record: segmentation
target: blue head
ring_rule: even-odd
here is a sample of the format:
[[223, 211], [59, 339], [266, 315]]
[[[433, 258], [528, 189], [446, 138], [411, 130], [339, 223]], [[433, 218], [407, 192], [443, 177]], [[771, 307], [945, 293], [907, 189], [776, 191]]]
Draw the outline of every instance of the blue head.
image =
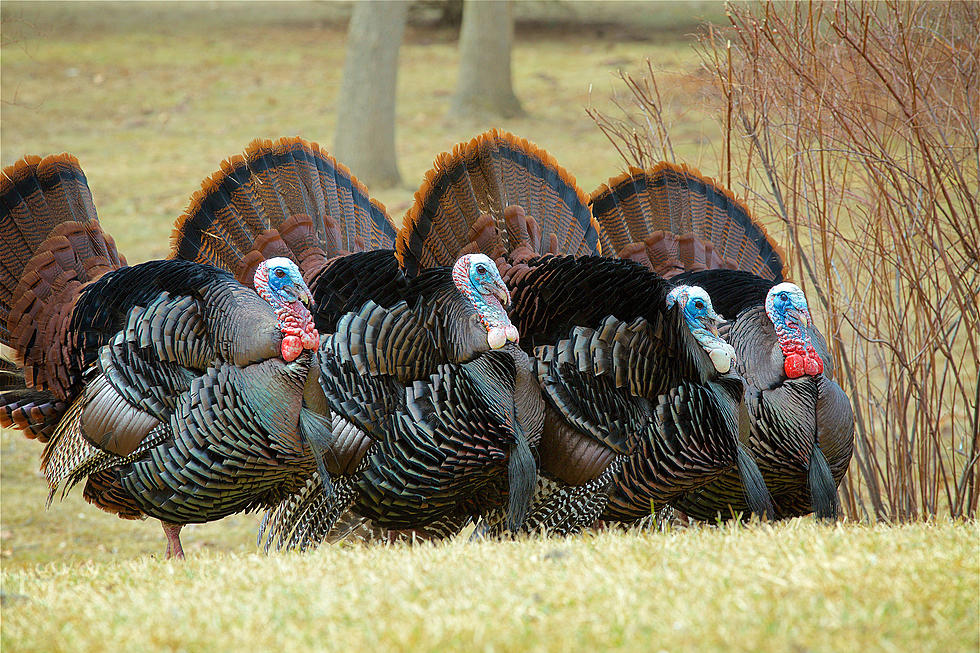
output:
[[805, 375], [816, 375], [823, 372], [824, 363], [811, 342], [810, 331], [813, 327], [813, 322], [804, 293], [799, 287], [792, 283], [784, 282], [772, 287], [766, 297], [765, 306], [766, 312], [773, 324], [784, 358], [784, 370], [787, 377], [792, 379]]
[[253, 283], [257, 294], [268, 302], [274, 309], [282, 336], [281, 351], [284, 360], [288, 362], [295, 360], [304, 350], [315, 350], [319, 344], [319, 336], [308, 307], [312, 302], [311, 294], [296, 264], [288, 258], [277, 257], [263, 261], [257, 266], [253, 279]]
[[493, 350], [503, 346], [509, 341], [518, 341], [518, 333], [504, 309], [510, 302], [509, 292], [494, 262], [485, 254], [466, 254], [459, 258], [452, 269], [452, 279], [458, 290], [472, 303], [488, 333], [488, 343]]
[[289, 305], [299, 301], [308, 307], [312, 302], [312, 296], [297, 266], [291, 259], [281, 257], [264, 260], [255, 271], [254, 284], [257, 292], [271, 304], [278, 305]]
[[804, 328], [812, 327], [812, 321], [805, 296], [802, 290], [794, 284], [787, 282], [783, 282], [773, 287], [767, 295], [765, 303], [766, 312], [774, 324], [803, 335]]
[[708, 355], [717, 371], [724, 374], [730, 371], [734, 365], [735, 359], [734, 349], [718, 335], [717, 325], [721, 318], [714, 310], [709, 294], [702, 287], [681, 285], [671, 290], [666, 301], [668, 308], [678, 305], [687, 326], [695, 338]]

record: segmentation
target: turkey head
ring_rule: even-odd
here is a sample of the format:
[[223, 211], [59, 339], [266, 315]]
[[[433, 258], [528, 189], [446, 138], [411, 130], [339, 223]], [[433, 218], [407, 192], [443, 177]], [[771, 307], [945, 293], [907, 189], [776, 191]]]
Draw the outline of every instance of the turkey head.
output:
[[306, 349], [315, 350], [319, 345], [319, 336], [308, 307], [312, 302], [312, 296], [296, 264], [288, 258], [276, 257], [261, 262], [256, 269], [253, 280], [256, 292], [272, 306], [275, 311], [282, 336], [281, 349], [282, 358], [288, 363], [294, 360]]
[[698, 286], [681, 285], [671, 290], [666, 299], [668, 309], [677, 303], [686, 323], [692, 334], [707, 354], [715, 368], [720, 374], [727, 374], [735, 365], [735, 353], [733, 347], [719, 337], [717, 325], [720, 320], [719, 315], [714, 311], [710, 297], [704, 289]]
[[452, 278], [455, 286], [472, 304], [476, 311], [479, 321], [486, 330], [486, 342], [493, 351], [501, 348], [509, 342], [517, 343], [519, 336], [517, 328], [512, 324], [505, 310], [510, 301], [510, 294], [493, 261], [485, 254], [466, 254], [458, 259], [452, 270]]
[[799, 287], [791, 283], [783, 282], [770, 289], [765, 299], [765, 310], [773, 324], [784, 359], [784, 371], [788, 379], [794, 379], [805, 375], [816, 376], [823, 372], [823, 362], [813, 345], [810, 333], [814, 326], [804, 294]]

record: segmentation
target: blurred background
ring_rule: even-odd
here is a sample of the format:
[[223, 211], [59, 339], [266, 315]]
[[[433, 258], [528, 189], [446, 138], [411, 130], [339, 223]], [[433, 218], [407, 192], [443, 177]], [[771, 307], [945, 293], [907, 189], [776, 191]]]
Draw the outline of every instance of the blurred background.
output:
[[[103, 222], [131, 263], [167, 255], [170, 227], [203, 179], [254, 139], [299, 135], [335, 151], [339, 104], [352, 2], [282, 3], [24, 3], [2, 3], [2, 164], [9, 165], [24, 155], [72, 151], [85, 169]], [[394, 152], [402, 181], [385, 189], [351, 161], [356, 151], [337, 158], [348, 164], [399, 222], [435, 155], [494, 126], [509, 130], [544, 147], [576, 177], [586, 194], [625, 166], [584, 109], [590, 105], [608, 109], [621, 70], [640, 71], [647, 59], [671, 78], [676, 137], [696, 150], [699, 142], [711, 141], [718, 127], [703, 103], [711, 85], [689, 43], [704, 20], [724, 21], [724, 4], [711, 2], [516, 2], [510, 8], [514, 31], [511, 61], [513, 90], [520, 102], [521, 116], [449, 115], [459, 80], [459, 41], [462, 1], [405, 2], [406, 24], [397, 62]], [[367, 72], [369, 85], [372, 61], [366, 59], [356, 67]]]

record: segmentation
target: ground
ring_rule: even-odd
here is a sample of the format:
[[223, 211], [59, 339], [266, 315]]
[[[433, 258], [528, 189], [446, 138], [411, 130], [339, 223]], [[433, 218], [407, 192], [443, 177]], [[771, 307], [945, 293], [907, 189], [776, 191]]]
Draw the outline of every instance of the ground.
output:
[[820, 526], [809, 519], [775, 526], [695, 528], [668, 533], [603, 533], [567, 539], [472, 543], [464, 540], [435, 545], [333, 546], [309, 554], [272, 555], [196, 551], [178, 564], [143, 556], [99, 564], [54, 564], [3, 573], [3, 650], [8, 651], [105, 651], [107, 641], [117, 650], [401, 650], [424, 651], [473, 650], [592, 651], [596, 650], [841, 651], [976, 651], [978, 644], [978, 569], [976, 525]]
[[[105, 650], [108, 641], [117, 649], [254, 650], [273, 649], [574, 649], [917, 650], [977, 650], [980, 581], [977, 523], [898, 526], [819, 526], [805, 518], [775, 527], [701, 528], [667, 533], [605, 533], [568, 539], [389, 547], [333, 546], [309, 555], [265, 556], [255, 550], [256, 515], [238, 516], [183, 531], [187, 562], [173, 564], [159, 559], [166, 545], [158, 522], [124, 522], [84, 504], [79, 487], [45, 511], [47, 488], [37, 469], [41, 446], [9, 431], [0, 434], [0, 542], [4, 650]], [[102, 221], [131, 263], [166, 256], [171, 226], [200, 182], [253, 139], [297, 134], [330, 147], [343, 55], [345, 6], [329, 4], [30, 4], [2, 3], [0, 163], [8, 166], [26, 153], [73, 152], [86, 170]], [[397, 140], [404, 187], [374, 191], [398, 222], [436, 154], [495, 125], [548, 149], [588, 193], [622, 168], [623, 163], [583, 110], [591, 104], [610, 111], [617, 70], [640, 71], [648, 57], [661, 76], [678, 157], [714, 175], [719, 131], [710, 83], [689, 43], [699, 15], [723, 21], [723, 7], [713, 4], [551, 2], [522, 4], [513, 61], [515, 89], [529, 115], [500, 122], [453, 122], [445, 117], [455, 80], [455, 32], [416, 24], [409, 28], [400, 62]]]

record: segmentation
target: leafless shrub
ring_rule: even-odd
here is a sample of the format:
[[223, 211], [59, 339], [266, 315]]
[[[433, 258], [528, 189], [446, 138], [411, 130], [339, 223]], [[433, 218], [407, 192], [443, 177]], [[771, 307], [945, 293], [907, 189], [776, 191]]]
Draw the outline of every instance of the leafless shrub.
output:
[[[849, 517], [893, 521], [948, 516], [976, 516], [980, 491], [980, 342], [980, 182], [980, 8], [972, 2], [910, 2], [891, 0], [880, 3], [837, 3], [729, 5], [730, 26], [704, 32], [698, 50], [722, 97], [719, 113], [723, 123], [722, 180], [749, 198], [762, 221], [781, 226], [793, 274], [824, 314], [822, 323], [833, 344], [839, 380], [853, 401], [857, 448], [841, 494]], [[630, 99], [619, 103], [625, 118], [590, 112], [629, 164], [646, 166], [671, 152], [653, 67], [642, 76], [623, 75]]]

